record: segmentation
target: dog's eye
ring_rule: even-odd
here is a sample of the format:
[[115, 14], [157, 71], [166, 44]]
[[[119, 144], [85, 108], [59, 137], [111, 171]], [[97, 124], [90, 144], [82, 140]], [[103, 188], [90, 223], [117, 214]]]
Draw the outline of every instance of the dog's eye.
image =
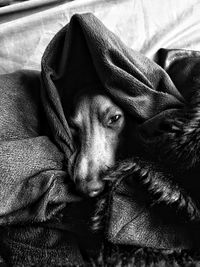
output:
[[119, 119], [122, 117], [120, 116], [122, 115], [119, 114], [115, 115], [109, 118], [108, 124], [110, 124], [108, 125], [114, 124], [119, 121]]

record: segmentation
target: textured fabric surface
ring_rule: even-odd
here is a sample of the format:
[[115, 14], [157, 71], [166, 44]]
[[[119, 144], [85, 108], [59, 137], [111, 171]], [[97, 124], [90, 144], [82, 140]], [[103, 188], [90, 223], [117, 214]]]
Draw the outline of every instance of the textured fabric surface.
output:
[[40, 88], [39, 73], [25, 71], [1, 76], [1, 111], [0, 136], [1, 142], [0, 146], [1, 168], [1, 224], [7, 224], [15, 222], [17, 216], [17, 222], [30, 221], [44, 221], [53, 215], [51, 207], [51, 203], [54, 205], [53, 210], [57, 211], [56, 203], [61, 207], [65, 201], [70, 202], [77, 198], [69, 193], [65, 183], [67, 178], [66, 173], [62, 170], [63, 166], [63, 155], [45, 134], [45, 127], [44, 114], [40, 100]]
[[33, 0], [6, 7], [0, 8], [0, 21], [1, 25], [0, 30], [0, 58], [1, 60], [0, 73], [5, 73], [12, 72], [19, 69], [28, 68], [40, 70], [40, 63], [42, 55], [47, 45], [59, 29], [68, 23], [73, 14], [78, 13], [92, 12], [96, 16], [111, 30], [116, 34], [130, 47], [152, 58], [160, 47], [169, 48], [181, 48], [199, 50], [200, 40], [199, 34], [200, 20], [199, 16], [200, 0], [166, 0], [164, 3], [159, 0], [76, 0], [72, 1], [64, 0]]
[[[56, 217], [58, 219], [61, 210], [68, 204], [75, 202], [80, 201], [80, 197], [76, 196], [68, 182], [69, 178], [67, 174], [63, 169], [63, 162], [64, 158], [61, 152], [52, 142], [48, 136], [48, 130], [45, 126], [44, 112], [41, 105], [40, 86], [40, 73], [31, 71], [20, 71], [12, 74], [4, 75], [0, 77], [1, 98], [0, 103], [1, 120], [0, 125], [0, 203], [0, 224], [7, 228], [3, 228], [1, 234], [1, 247], [3, 252], [12, 264], [17, 266], [23, 263], [27, 266], [40, 263], [44, 265], [53, 262], [58, 262], [60, 266], [77, 260], [80, 264], [81, 258], [77, 243], [71, 233], [67, 233], [71, 231], [70, 225], [66, 226], [65, 234], [63, 239], [63, 229], [56, 234], [52, 231], [46, 232], [45, 228], [41, 228], [40, 232], [37, 225], [33, 226], [32, 231], [24, 229], [20, 232], [19, 228], [12, 230], [6, 227], [17, 224], [28, 225], [38, 222], [44, 222]], [[27, 244], [31, 238], [32, 243]], [[16, 232], [17, 238], [13, 232]], [[42, 239], [42, 245], [39, 243]]]
[[[3, 244], [3, 254], [8, 255], [12, 264], [20, 265], [22, 261], [37, 265], [40, 257], [44, 264], [52, 264], [60, 257], [60, 266], [76, 260], [81, 261], [89, 251], [99, 248], [99, 235], [92, 235], [88, 223], [92, 213], [94, 203], [90, 200], [82, 200], [74, 191], [74, 187], [67, 172], [67, 168], [74, 151], [74, 146], [68, 122], [68, 113], [76, 94], [88, 87], [97, 86], [124, 110], [128, 113], [137, 126], [141, 134], [142, 144], [150, 148], [150, 155], [157, 154], [156, 149], [161, 152], [159, 137], [163, 133], [162, 122], [184, 110], [187, 105], [186, 88], [181, 92], [182, 85], [176, 82], [177, 88], [165, 70], [151, 60], [129, 48], [116, 36], [111, 32], [92, 14], [74, 15], [69, 24], [57, 33], [46, 49], [42, 59], [42, 74], [30, 71], [23, 71], [1, 76], [1, 88], [2, 92], [1, 105], [1, 141], [0, 145], [1, 169], [1, 225], [6, 226], [2, 228]], [[145, 194], [142, 188], [138, 188], [134, 180], [130, 180], [128, 186], [118, 187], [110, 204], [110, 214], [107, 235], [111, 243], [115, 243], [144, 246], [152, 246], [156, 248], [185, 248], [192, 247], [194, 232], [190, 235], [190, 229], [187, 222], [183, 224], [163, 219], [159, 210], [152, 210], [147, 208]], [[197, 58], [198, 54], [172, 51], [161, 50], [158, 59], [173, 79], [183, 63], [174, 69], [175, 59], [185, 55]], [[196, 68], [192, 61], [187, 73], [190, 79]], [[23, 258], [20, 252], [24, 246], [28, 246]], [[141, 145], [141, 154], [147, 156], [146, 152]], [[188, 190], [185, 182], [180, 186]], [[189, 191], [195, 199], [195, 192]], [[170, 178], [164, 184], [169, 184]], [[170, 190], [174, 193], [172, 184]]]

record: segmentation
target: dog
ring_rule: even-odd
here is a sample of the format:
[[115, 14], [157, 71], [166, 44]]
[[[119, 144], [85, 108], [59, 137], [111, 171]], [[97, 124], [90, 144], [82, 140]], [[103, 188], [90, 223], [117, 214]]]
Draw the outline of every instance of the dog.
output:
[[86, 196], [91, 197], [97, 197], [103, 190], [105, 185], [102, 178], [106, 171], [114, 165], [117, 160], [129, 157], [130, 152], [132, 152], [132, 147], [130, 147], [130, 141], [132, 132], [135, 128], [135, 125], [124, 112], [108, 95], [104, 94], [99, 90], [92, 88], [94, 89], [88, 89], [77, 96], [76, 95], [72, 110], [70, 113], [69, 124], [74, 141], [76, 145], [76, 151], [73, 155], [71, 161], [72, 162], [70, 170], [71, 177], [75, 184], [77, 190]]

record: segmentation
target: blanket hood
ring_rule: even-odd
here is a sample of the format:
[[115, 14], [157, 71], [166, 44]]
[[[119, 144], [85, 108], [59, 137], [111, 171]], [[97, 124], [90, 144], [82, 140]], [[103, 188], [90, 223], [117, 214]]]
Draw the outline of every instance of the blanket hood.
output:
[[42, 59], [42, 92], [44, 105], [54, 139], [65, 155], [68, 160], [73, 150], [73, 145], [67, 121], [67, 115], [74, 97], [79, 92], [87, 87], [100, 87], [102, 91], [108, 95], [137, 121], [144, 122], [159, 113], [168, 109], [181, 107], [184, 101], [182, 97], [166, 72], [158, 65], [137, 52], [130, 49], [115, 35], [110, 31], [92, 14], [77, 14], [71, 17], [70, 23], [57, 33], [46, 49]]

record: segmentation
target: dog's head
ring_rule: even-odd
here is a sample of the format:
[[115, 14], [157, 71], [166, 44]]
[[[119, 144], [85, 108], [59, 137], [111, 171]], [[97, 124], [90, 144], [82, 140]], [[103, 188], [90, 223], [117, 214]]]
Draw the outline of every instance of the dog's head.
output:
[[121, 108], [114, 103], [108, 96], [103, 94], [96, 90], [88, 90], [76, 97], [71, 114], [69, 119], [69, 123], [75, 144], [76, 144], [76, 150], [71, 159], [72, 164], [70, 165], [69, 170], [72, 178], [76, 185], [76, 188], [82, 193], [87, 196], [94, 197], [104, 190], [104, 184], [102, 180], [102, 177], [107, 170], [114, 165], [116, 161], [121, 154], [119, 150], [128, 150], [128, 147], [123, 147], [123, 142], [121, 141], [127, 138], [122, 134], [125, 127], [125, 115]]

